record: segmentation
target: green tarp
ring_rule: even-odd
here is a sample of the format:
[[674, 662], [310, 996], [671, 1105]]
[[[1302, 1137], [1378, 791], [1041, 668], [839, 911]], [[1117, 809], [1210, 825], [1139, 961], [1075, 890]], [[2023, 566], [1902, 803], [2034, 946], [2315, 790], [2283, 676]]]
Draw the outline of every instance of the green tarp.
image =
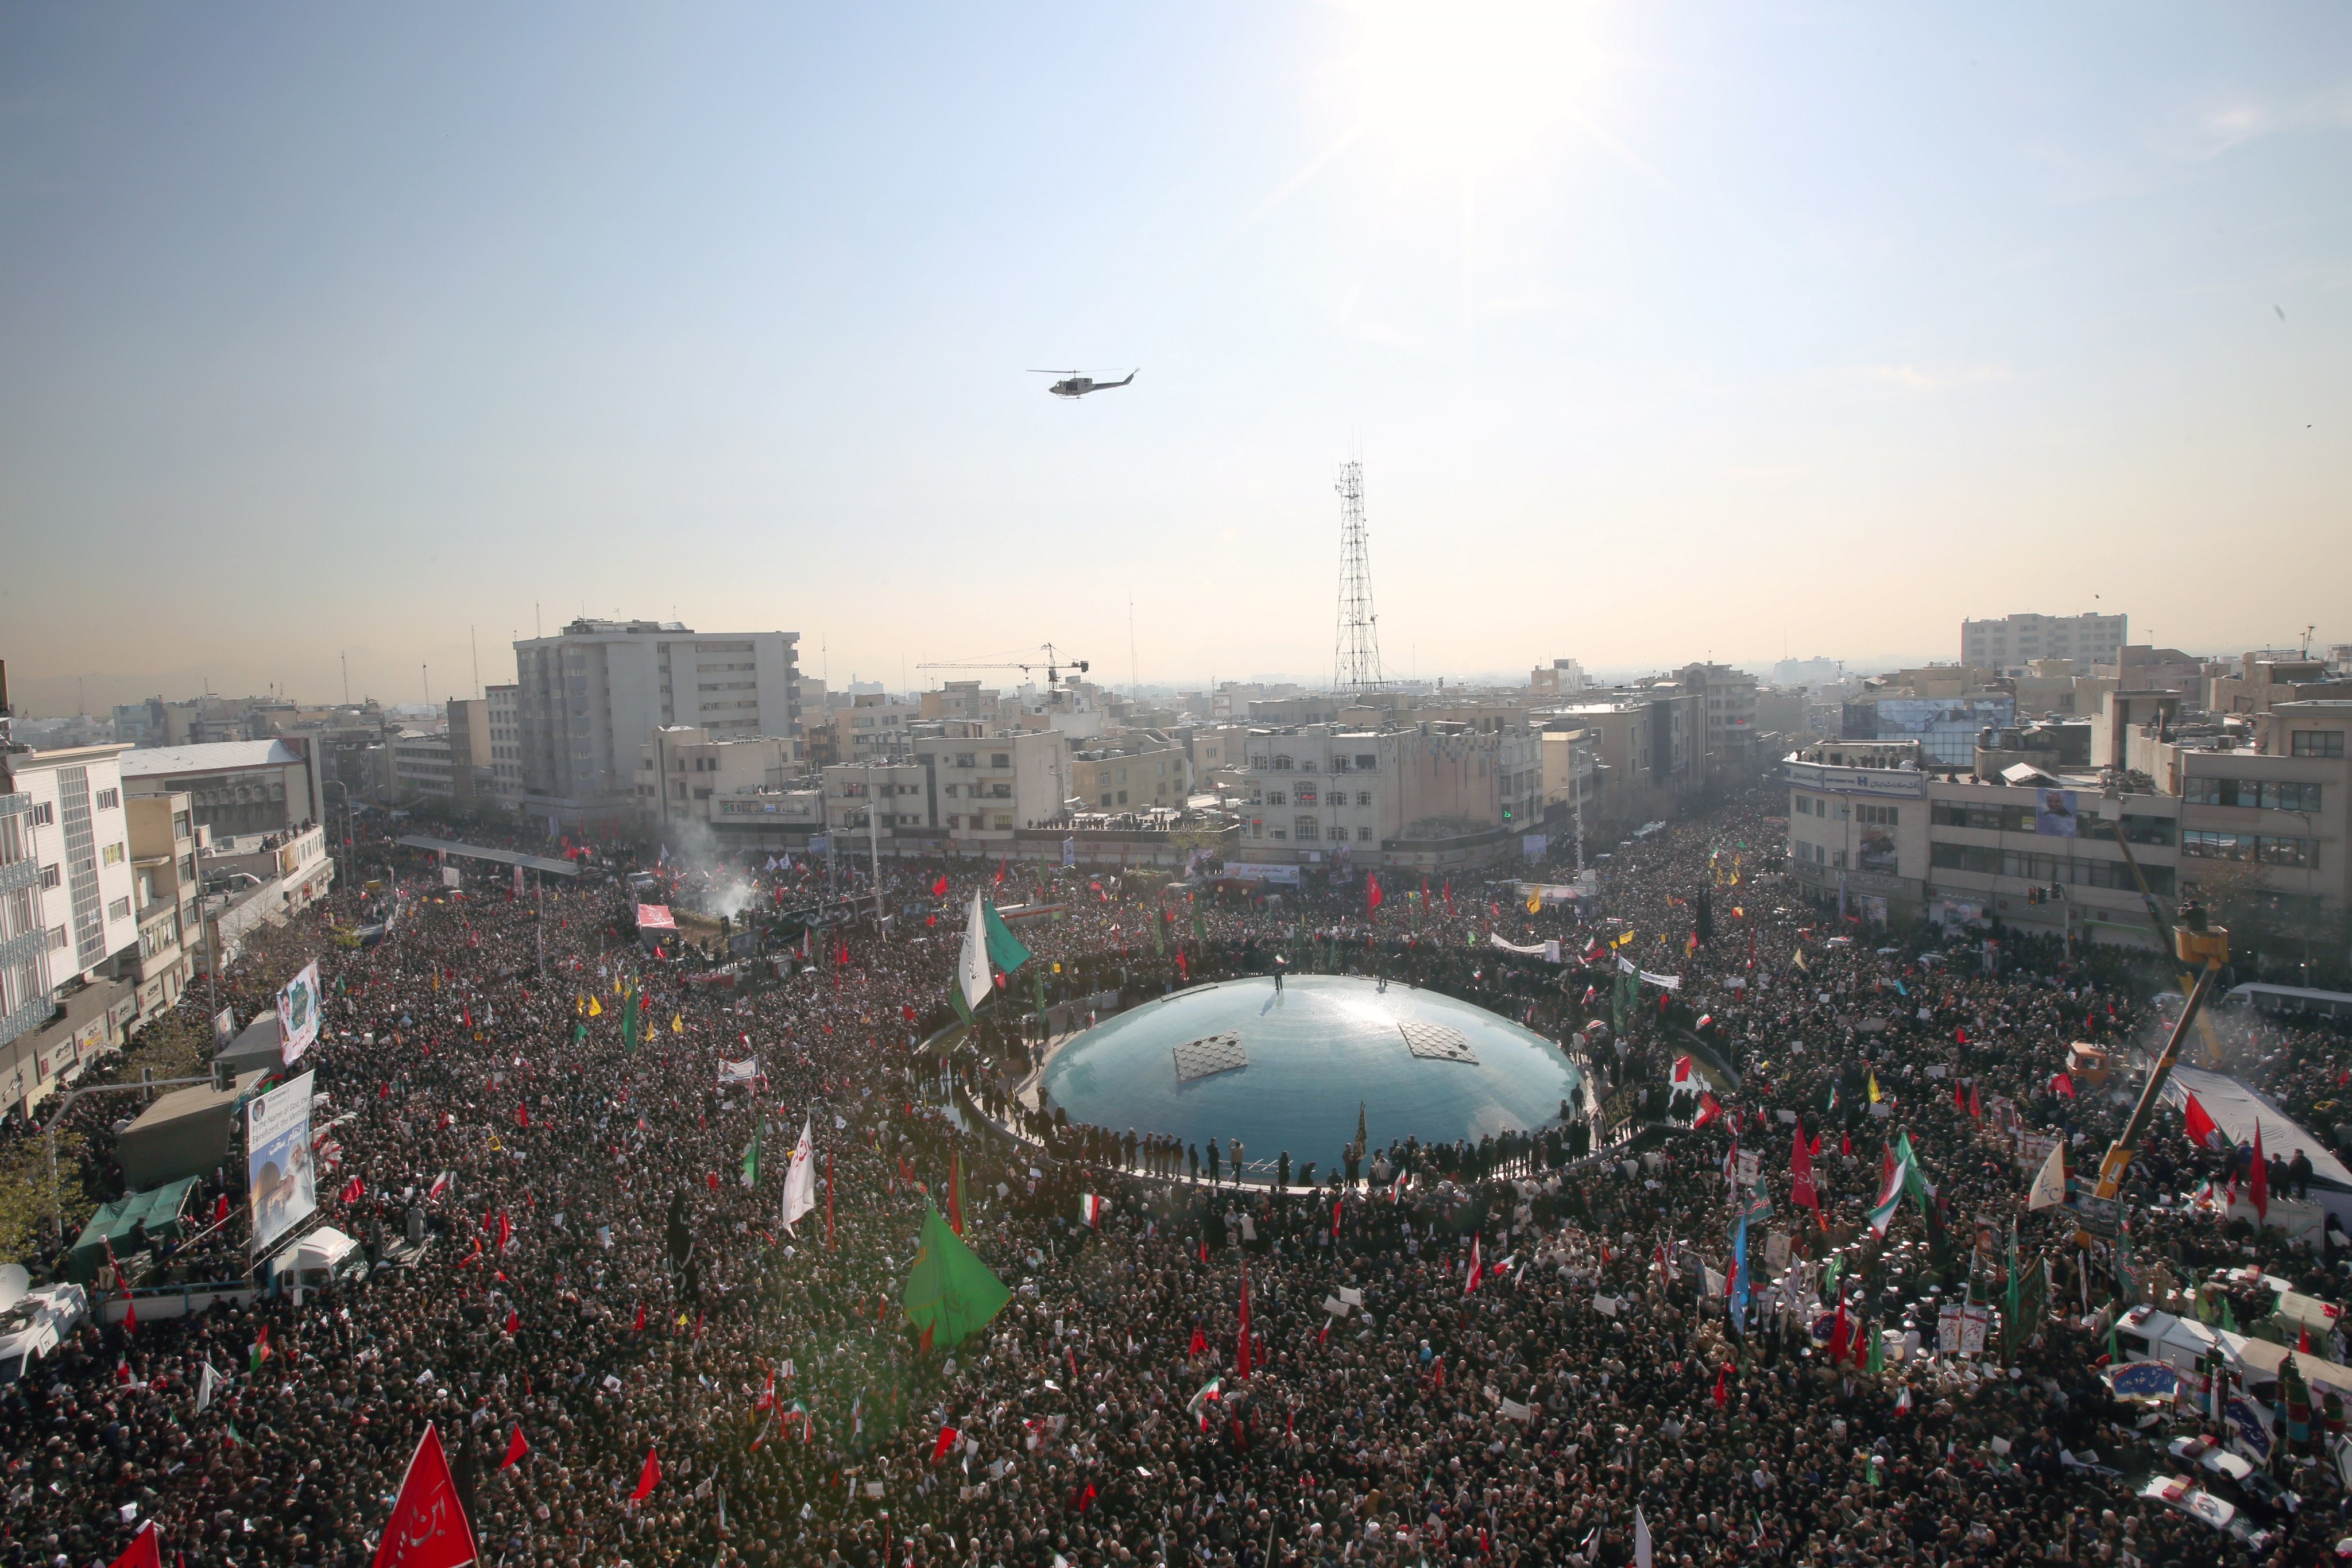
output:
[[132, 1232], [143, 1222], [147, 1237], [158, 1239], [177, 1239], [185, 1233], [182, 1218], [199, 1181], [192, 1176], [144, 1192], [132, 1193], [99, 1207], [73, 1246], [68, 1267], [68, 1277], [84, 1284], [93, 1280], [107, 1261], [110, 1243], [119, 1257], [135, 1249]]

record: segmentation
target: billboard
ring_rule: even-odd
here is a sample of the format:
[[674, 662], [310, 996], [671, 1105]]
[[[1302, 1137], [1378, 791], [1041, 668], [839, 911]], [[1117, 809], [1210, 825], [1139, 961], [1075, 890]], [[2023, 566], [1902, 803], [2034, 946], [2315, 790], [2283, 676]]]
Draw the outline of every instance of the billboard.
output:
[[2076, 791], [2044, 788], [2036, 790], [2035, 831], [2038, 835], [2073, 837], [2078, 836], [2079, 818], [2076, 808]]
[[286, 1083], [248, 1102], [247, 1176], [253, 1251], [258, 1255], [317, 1210], [310, 1121], [314, 1074], [306, 1071]]
[[[1934, 765], [1954, 768], [1972, 768], [1978, 734], [1983, 727], [2009, 727], [2015, 723], [2015, 698], [2007, 695], [1946, 698], [1893, 698], [1847, 705], [1846, 739], [1920, 740], [1925, 758]], [[1857, 727], [1870, 732], [1856, 736]]]
[[299, 1059], [318, 1037], [321, 1002], [318, 965], [314, 960], [297, 975], [278, 996], [278, 1009], [281, 1025], [282, 1061], [289, 1065]]

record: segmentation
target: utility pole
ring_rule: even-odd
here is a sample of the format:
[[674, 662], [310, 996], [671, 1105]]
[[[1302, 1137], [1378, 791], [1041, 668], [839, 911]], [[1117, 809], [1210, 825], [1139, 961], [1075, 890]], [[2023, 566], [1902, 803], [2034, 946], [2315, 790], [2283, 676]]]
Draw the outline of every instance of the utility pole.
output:
[[870, 872], [872, 875], [877, 941], [883, 931], [883, 897], [878, 868], [878, 821], [876, 796], [872, 780], [872, 763], [870, 755], [866, 763], [866, 796], [869, 833]]
[[341, 666], [342, 687], [344, 706], [350, 706], [350, 696], [348, 673], [348, 654], [346, 651], [339, 653]]
[[469, 647], [471, 653], [473, 674], [476, 686], [476, 698], [481, 698], [482, 693], [479, 672], [478, 638], [475, 626], [469, 625]]

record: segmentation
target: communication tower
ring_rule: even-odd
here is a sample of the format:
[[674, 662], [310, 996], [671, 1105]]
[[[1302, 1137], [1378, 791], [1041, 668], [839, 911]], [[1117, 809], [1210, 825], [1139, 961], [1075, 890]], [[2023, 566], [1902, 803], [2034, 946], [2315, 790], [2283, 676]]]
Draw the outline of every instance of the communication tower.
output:
[[1369, 564], [1368, 533], [1363, 499], [1362, 465], [1360, 460], [1344, 463], [1336, 488], [1342, 498], [1342, 570], [1339, 586], [1335, 663], [1337, 689], [1358, 694], [1381, 689], [1385, 685], [1377, 640], [1377, 623]]

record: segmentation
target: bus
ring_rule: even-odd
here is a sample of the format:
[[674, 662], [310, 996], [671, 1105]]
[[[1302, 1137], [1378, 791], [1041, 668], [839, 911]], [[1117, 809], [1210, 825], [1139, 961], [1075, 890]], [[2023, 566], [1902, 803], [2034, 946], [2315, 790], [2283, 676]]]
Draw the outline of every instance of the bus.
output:
[[2234, 987], [2223, 997], [2224, 1004], [2232, 1007], [2250, 1005], [2267, 1015], [2333, 1018], [2352, 1022], [2352, 993], [2260, 983], [2248, 983]]

